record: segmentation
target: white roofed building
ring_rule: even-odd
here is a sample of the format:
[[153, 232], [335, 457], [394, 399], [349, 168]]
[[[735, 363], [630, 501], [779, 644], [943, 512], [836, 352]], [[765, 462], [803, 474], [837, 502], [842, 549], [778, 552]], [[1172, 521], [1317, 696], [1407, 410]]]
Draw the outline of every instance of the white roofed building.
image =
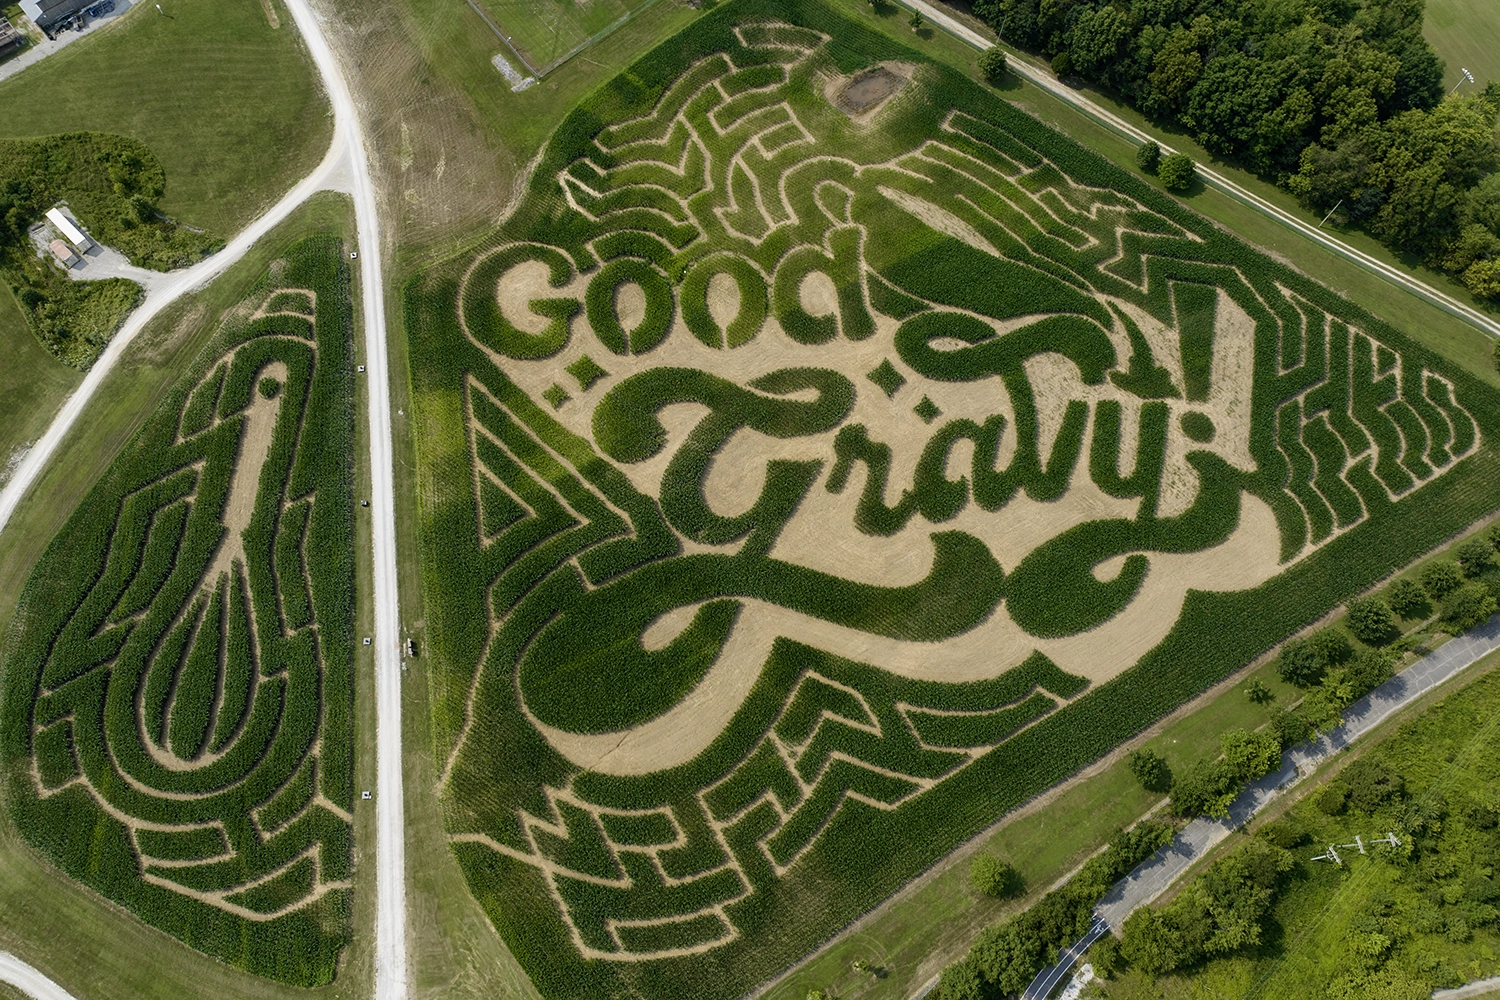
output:
[[45, 214], [47, 219], [59, 232], [63, 237], [81, 252], [86, 252], [94, 246], [93, 242], [60, 208], [51, 208]]

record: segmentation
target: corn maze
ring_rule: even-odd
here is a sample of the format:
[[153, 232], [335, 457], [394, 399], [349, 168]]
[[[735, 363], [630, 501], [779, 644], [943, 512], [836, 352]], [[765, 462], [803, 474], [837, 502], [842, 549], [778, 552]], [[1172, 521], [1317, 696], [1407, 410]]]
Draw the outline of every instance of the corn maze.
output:
[[435, 746], [449, 842], [476, 896], [545, 996], [733, 997], [752, 990], [999, 817], [1494, 506], [1495, 395], [1349, 302], [1265, 257], [966, 81], [817, 5], [741, 0], [710, 13], [575, 110], [552, 140], [517, 211], [488, 244], [413, 280], [406, 293], [417, 417]]
[[303, 986], [330, 981], [349, 932], [351, 869], [352, 693], [351, 320], [348, 278], [339, 241], [315, 236], [295, 245], [232, 316], [82, 503], [39, 564], [21, 599], [5, 671], [3, 731], [9, 806], [23, 836], [62, 871], [187, 944], [257, 974]]

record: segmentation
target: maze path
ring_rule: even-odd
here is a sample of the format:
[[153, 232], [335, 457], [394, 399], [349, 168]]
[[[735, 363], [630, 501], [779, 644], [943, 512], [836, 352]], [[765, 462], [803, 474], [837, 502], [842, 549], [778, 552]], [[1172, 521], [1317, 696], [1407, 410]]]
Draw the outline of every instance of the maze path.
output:
[[[618, 92], [655, 94], [650, 107], [627, 117], [613, 94], [587, 105], [590, 139], [566, 128], [500, 242], [435, 278], [429, 332], [443, 339], [442, 410], [464, 422], [463, 448], [445, 441], [435, 477], [461, 492], [433, 501], [429, 555], [464, 565], [433, 643], [450, 655], [432, 681], [445, 825], [470, 884], [537, 980], [583, 996], [599, 975], [651, 997], [694, 983], [716, 995], [743, 992], [763, 972], [853, 917], [849, 871], [876, 856], [887, 893], [905, 870], [889, 845], [862, 842], [863, 828], [954, 843], [1060, 774], [1026, 754], [1044, 746], [1077, 766], [1191, 692], [1164, 676], [1160, 704], [1128, 668], [1169, 644], [1184, 657], [1180, 620], [1316, 557], [1486, 451], [1471, 387], [1375, 322], [1092, 163], [929, 93], [936, 67], [918, 67], [876, 113], [848, 122], [834, 107], [833, 35], [787, 24], [723, 25], [674, 80], [626, 78]], [[919, 538], [900, 560], [820, 559], [777, 537], [805, 507], [851, 513], [862, 543]], [[975, 660], [949, 682], [923, 670], [921, 648]], [[1259, 577], [1240, 571], [1247, 523], [1265, 534]], [[797, 545], [838, 549], [830, 527], [797, 535]], [[1133, 614], [1149, 639], [1108, 630]], [[1193, 570], [1186, 558], [1212, 549], [1221, 563]], [[927, 447], [910, 448], [914, 413]], [[1093, 725], [1069, 737], [1062, 719]], [[720, 671], [736, 655], [754, 669]]]
[[230, 321], [82, 505], [40, 566], [23, 600], [24, 628], [8, 673], [7, 750], [27, 764], [11, 781], [15, 815], [23, 834], [65, 871], [189, 943], [263, 975], [308, 984], [329, 979], [347, 931], [352, 862], [349, 727], [351, 618], [347, 276], [335, 241], [312, 241], [282, 263], [289, 285], [264, 289]]

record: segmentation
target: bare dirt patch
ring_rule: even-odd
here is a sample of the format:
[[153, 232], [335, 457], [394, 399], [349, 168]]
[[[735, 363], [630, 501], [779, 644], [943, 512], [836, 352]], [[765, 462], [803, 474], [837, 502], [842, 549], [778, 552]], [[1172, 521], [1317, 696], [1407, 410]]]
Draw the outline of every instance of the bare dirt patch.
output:
[[853, 75], [833, 78], [825, 85], [824, 96], [829, 102], [856, 122], [865, 123], [894, 95], [910, 80], [915, 67], [907, 63], [887, 62]]

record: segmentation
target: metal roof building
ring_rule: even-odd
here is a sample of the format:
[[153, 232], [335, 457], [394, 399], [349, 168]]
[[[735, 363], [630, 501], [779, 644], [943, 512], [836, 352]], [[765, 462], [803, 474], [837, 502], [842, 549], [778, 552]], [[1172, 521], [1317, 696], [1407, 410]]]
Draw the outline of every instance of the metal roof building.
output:
[[93, 241], [76, 226], [71, 219], [58, 208], [51, 208], [45, 214], [47, 220], [53, 224], [62, 235], [80, 251], [85, 252], [94, 246]]
[[21, 9], [38, 27], [48, 32], [53, 26], [90, 6], [96, 0], [20, 0]]

